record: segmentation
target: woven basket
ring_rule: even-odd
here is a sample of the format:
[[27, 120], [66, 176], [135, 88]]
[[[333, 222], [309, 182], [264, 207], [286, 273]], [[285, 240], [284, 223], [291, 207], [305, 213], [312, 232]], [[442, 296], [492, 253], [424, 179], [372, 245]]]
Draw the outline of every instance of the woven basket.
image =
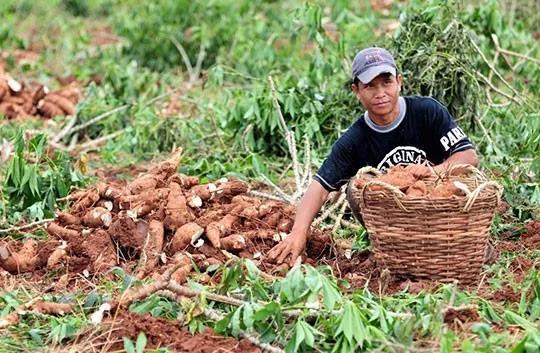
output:
[[[352, 200], [358, 202], [365, 225], [373, 245], [373, 252], [378, 265], [389, 270], [392, 274], [421, 279], [449, 282], [457, 280], [462, 284], [468, 285], [477, 282], [484, 262], [491, 222], [502, 193], [502, 187], [495, 182], [489, 181], [475, 167], [467, 166], [471, 172], [469, 177], [453, 177], [450, 170], [445, 178], [452, 180], [458, 180], [466, 185], [472, 191], [465, 197], [454, 196], [449, 198], [408, 197], [396, 187], [376, 180], [370, 181], [360, 190], [353, 185], [351, 192]], [[375, 172], [373, 168], [368, 167], [360, 170], [359, 174], [367, 172]], [[427, 184], [436, 182], [437, 176], [423, 181]], [[374, 185], [381, 185], [384, 190], [372, 191]]]

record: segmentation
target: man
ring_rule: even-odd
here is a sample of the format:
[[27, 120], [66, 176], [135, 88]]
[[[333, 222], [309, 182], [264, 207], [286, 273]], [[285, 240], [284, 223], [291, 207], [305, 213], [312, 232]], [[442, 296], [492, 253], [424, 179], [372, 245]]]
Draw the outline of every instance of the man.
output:
[[420, 164], [427, 161], [433, 164], [436, 171], [446, 170], [451, 164], [463, 164], [478, 165], [478, 159], [472, 144], [445, 107], [433, 98], [427, 97], [400, 97], [402, 75], [398, 74], [394, 59], [388, 51], [382, 48], [366, 48], [356, 54], [352, 66], [352, 91], [366, 110], [365, 114], [356, 120], [352, 125], [334, 144], [330, 154], [318, 171], [298, 206], [295, 221], [289, 236], [269, 252], [270, 257], [279, 263], [288, 262], [291, 267], [304, 250], [312, 221], [326, 200], [329, 192], [339, 190], [362, 166], [373, 166], [383, 171], [397, 164]]

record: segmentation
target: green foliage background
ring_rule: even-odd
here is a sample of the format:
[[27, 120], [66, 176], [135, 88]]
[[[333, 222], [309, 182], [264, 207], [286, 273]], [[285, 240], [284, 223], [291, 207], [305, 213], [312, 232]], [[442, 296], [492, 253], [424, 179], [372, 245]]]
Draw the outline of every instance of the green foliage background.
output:
[[[429, 94], [446, 104], [475, 142], [485, 171], [505, 186], [505, 200], [511, 206], [508, 214], [495, 220], [492, 231], [496, 237], [522, 233], [524, 223], [540, 216], [540, 64], [509, 55], [493, 60], [496, 48], [493, 33], [502, 48], [538, 59], [540, 55], [539, 35], [540, 5], [534, 0], [421, 1], [395, 2], [387, 12], [373, 11], [369, 1], [310, 1], [214, 0], [208, 1], [62, 0], [50, 1], [8, 0], [0, 2], [0, 48], [11, 76], [43, 82], [53, 88], [60, 86], [55, 78], [71, 75], [85, 84], [85, 99], [78, 105], [77, 124], [81, 124], [121, 106], [125, 108], [60, 141], [68, 145], [73, 138], [84, 141], [123, 131], [97, 152], [90, 164], [91, 169], [127, 166], [164, 155], [178, 145], [186, 150], [180, 171], [201, 176], [203, 181], [231, 174], [254, 181], [263, 173], [286, 188], [291, 176], [290, 159], [270, 93], [268, 75], [276, 82], [280, 107], [300, 147], [305, 136], [311, 142], [314, 168], [319, 166], [335, 140], [363, 111], [350, 91], [350, 62], [357, 50], [372, 45], [386, 46], [394, 53], [404, 79], [404, 94]], [[510, 270], [515, 254], [507, 253], [488, 270], [490, 289], [513, 288], [524, 293], [519, 304], [492, 303], [476, 294], [447, 285], [432, 293], [404, 293], [382, 298], [367, 290], [345, 293], [326, 268], [298, 267], [279, 282], [266, 283], [248, 262], [216, 270], [223, 279], [219, 287], [205, 289], [225, 294], [235, 291], [251, 302], [239, 308], [219, 307], [227, 313], [216, 325], [195, 314], [185, 323], [192, 332], [211, 326], [223, 334], [238, 335], [241, 329], [255, 330], [266, 342], [278, 342], [289, 352], [321, 351], [350, 353], [356, 350], [413, 351], [419, 343], [434, 343], [440, 352], [536, 352], [539, 346], [540, 286], [538, 270], [533, 268], [518, 282]], [[82, 174], [84, 155], [49, 154], [46, 136], [35, 132], [46, 131], [41, 122], [0, 120], [0, 138], [13, 142], [16, 150], [9, 162], [0, 165], [2, 188], [0, 227], [51, 216], [69, 189], [90, 182]], [[136, 280], [116, 268], [115, 279], [92, 292], [71, 294], [52, 300], [80, 300], [80, 312], [64, 318], [35, 317], [21, 322], [10, 334], [0, 337], [0, 349], [26, 351], [69, 341], [88, 323], [87, 317], [114, 290], [123, 291]], [[464, 335], [445, 326], [441, 312], [449, 305], [477, 305], [481, 319]], [[172, 318], [195, 310], [156, 296], [132, 306], [133, 311]], [[13, 311], [26, 296], [26, 292], [0, 293], [1, 316]], [[110, 46], [96, 46], [92, 41], [99, 30], [121, 39]], [[38, 61], [18, 64], [14, 50], [36, 50]], [[194, 69], [202, 52], [199, 74], [191, 83], [182, 49]], [[170, 95], [179, 101], [180, 109], [167, 116], [162, 111]], [[124, 348], [137, 351], [147, 343], [145, 337], [124, 341]], [[490, 89], [477, 73], [489, 78], [494, 86], [510, 95], [510, 99]], [[348, 234], [362, 250], [367, 242], [365, 234]], [[303, 311], [297, 319], [286, 321], [283, 313], [294, 308]], [[313, 320], [308, 306], [319, 305], [319, 316]], [[66, 122], [58, 117], [47, 124], [60, 127]], [[520, 327], [520, 337], [510, 335], [509, 327]], [[538, 250], [523, 255], [537, 262]], [[491, 69], [496, 69], [515, 93]], [[400, 24], [396, 31], [390, 30], [397, 20]]]

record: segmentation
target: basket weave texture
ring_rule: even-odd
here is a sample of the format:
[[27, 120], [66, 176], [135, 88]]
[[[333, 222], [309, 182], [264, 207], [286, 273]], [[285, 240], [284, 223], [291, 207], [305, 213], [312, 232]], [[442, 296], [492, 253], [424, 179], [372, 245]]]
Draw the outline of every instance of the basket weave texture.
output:
[[[421, 279], [449, 282], [456, 280], [462, 284], [469, 285], [477, 282], [484, 262], [491, 222], [503, 189], [497, 184], [486, 180], [476, 168], [473, 177], [445, 177], [452, 181], [457, 180], [467, 185], [471, 193], [462, 197], [433, 198], [428, 196], [410, 198], [398, 189], [388, 184], [377, 182], [369, 182], [360, 190], [353, 186], [352, 198], [359, 203], [364, 222], [373, 246], [373, 252], [378, 265], [389, 270], [392, 274]], [[434, 177], [423, 181], [434, 184], [438, 181]], [[372, 185], [382, 185], [384, 190], [373, 190]]]

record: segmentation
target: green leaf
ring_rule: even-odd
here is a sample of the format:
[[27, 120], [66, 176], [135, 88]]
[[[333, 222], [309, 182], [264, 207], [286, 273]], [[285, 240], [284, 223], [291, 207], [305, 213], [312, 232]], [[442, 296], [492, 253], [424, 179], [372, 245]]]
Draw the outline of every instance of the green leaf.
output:
[[134, 344], [133, 343], [128, 337], [123, 337], [124, 347], [124, 351], [125, 349], [126, 353], [136, 353]]
[[240, 318], [241, 308], [239, 308], [234, 311], [234, 313], [231, 318], [230, 322], [231, 334], [236, 337], [238, 336], [241, 330], [240, 326], [241, 322]]
[[142, 331], [141, 331], [138, 336], [136, 342], [136, 353], [143, 353], [147, 343], [147, 339], [145, 333]]
[[354, 303], [350, 301], [347, 301], [344, 306], [343, 314], [340, 319], [340, 323], [336, 331], [336, 337], [341, 333], [352, 346], [358, 346], [362, 348], [364, 343], [367, 339], [368, 334], [366, 328], [367, 321], [365, 317]]
[[252, 304], [248, 303], [244, 305], [243, 306], [243, 320], [244, 326], [248, 329], [252, 328], [254, 323], [254, 313]]
[[536, 329], [535, 325], [526, 319], [519, 315], [511, 311], [507, 310], [504, 313], [505, 318], [508, 322], [512, 324], [516, 324], [520, 326], [524, 329], [533, 333]]
[[327, 310], [333, 310], [337, 302], [341, 301], [342, 297], [338, 290], [336, 285], [327, 278], [321, 275], [322, 288], [323, 292], [323, 301], [325, 306]]
[[271, 316], [281, 313], [281, 308], [279, 304], [275, 302], [270, 302], [263, 307], [257, 311], [255, 313], [253, 317], [254, 321], [262, 321]]

